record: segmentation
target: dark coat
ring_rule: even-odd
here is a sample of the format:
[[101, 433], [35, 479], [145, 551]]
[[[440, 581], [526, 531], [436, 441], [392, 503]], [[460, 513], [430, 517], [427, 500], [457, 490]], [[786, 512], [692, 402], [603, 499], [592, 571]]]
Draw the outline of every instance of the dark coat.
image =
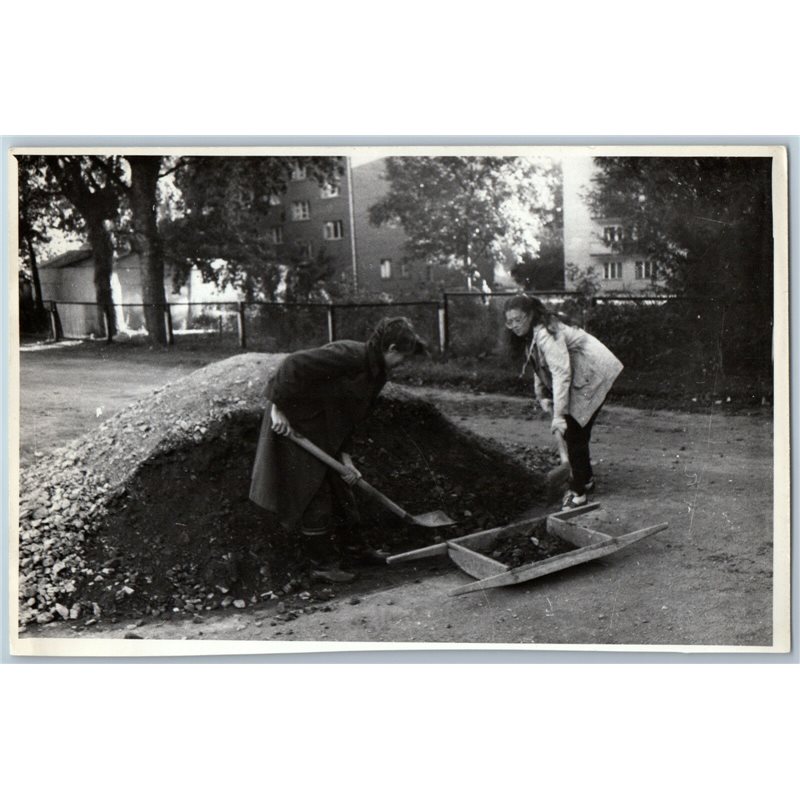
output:
[[288, 530], [294, 530], [300, 522], [304, 511], [326, 477], [330, 477], [336, 497], [340, 502], [352, 506], [352, 494], [342, 479], [312, 455], [271, 429], [270, 415], [273, 403], [285, 414], [293, 429], [335, 457], [345, 448], [356, 425], [368, 415], [386, 380], [385, 366], [381, 352], [370, 348], [364, 343], [342, 340], [318, 348], [296, 352], [286, 357], [268, 382], [265, 394], [268, 401], [263, 418], [252, 475], [250, 499], [263, 508], [276, 514], [281, 525]]

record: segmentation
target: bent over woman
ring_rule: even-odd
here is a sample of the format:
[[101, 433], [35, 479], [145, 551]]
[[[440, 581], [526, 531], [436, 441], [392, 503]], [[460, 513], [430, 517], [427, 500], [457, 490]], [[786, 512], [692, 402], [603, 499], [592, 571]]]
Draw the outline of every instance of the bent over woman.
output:
[[[312, 566], [312, 576], [335, 582], [352, 580], [354, 575], [341, 569], [338, 563], [335, 534], [347, 540], [364, 555], [369, 553], [365, 541], [356, 535], [360, 521], [350, 486], [361, 477], [347, 451], [350, 437], [358, 423], [368, 416], [390, 372], [408, 356], [425, 351], [408, 318], [383, 318], [366, 343], [347, 340], [336, 341], [319, 348], [299, 351], [286, 356], [266, 387], [267, 400], [251, 479], [250, 500], [276, 515], [285, 532], [302, 534]], [[350, 473], [344, 478], [285, 436], [292, 429], [347, 465]]]
[[571, 466], [570, 485], [562, 503], [563, 510], [578, 507], [587, 503], [587, 494], [595, 489], [589, 446], [592, 427], [612, 385], [624, 366], [604, 344], [581, 328], [565, 324], [537, 298], [518, 294], [507, 301], [504, 308], [506, 326], [513, 336], [525, 343], [525, 363], [533, 366], [536, 398], [544, 411], [552, 414], [552, 430], [564, 436]]

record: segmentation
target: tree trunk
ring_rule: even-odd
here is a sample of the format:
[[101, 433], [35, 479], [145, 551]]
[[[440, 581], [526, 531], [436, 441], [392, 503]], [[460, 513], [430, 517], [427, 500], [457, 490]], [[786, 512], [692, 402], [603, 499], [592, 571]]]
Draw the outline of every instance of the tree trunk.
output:
[[26, 238], [25, 242], [28, 252], [30, 263], [34, 294], [34, 305], [37, 316], [44, 314], [44, 309], [40, 279], [38, 268], [38, 264], [34, 246], [30, 238]]
[[112, 238], [102, 219], [88, 219], [87, 224], [89, 241], [92, 251], [95, 266], [94, 274], [95, 299], [98, 306], [97, 315], [98, 331], [105, 332], [108, 324], [107, 335], [109, 340], [117, 333], [115, 315], [112, 311], [113, 299], [111, 285], [111, 277], [113, 268], [114, 250]]
[[157, 184], [161, 165], [161, 158], [150, 156], [127, 156], [131, 169], [131, 204], [133, 219], [133, 250], [139, 255], [145, 321], [149, 337], [152, 342], [163, 345], [167, 344], [167, 332], [164, 315], [166, 300], [164, 285], [164, 267], [163, 250], [157, 228], [156, 201]]

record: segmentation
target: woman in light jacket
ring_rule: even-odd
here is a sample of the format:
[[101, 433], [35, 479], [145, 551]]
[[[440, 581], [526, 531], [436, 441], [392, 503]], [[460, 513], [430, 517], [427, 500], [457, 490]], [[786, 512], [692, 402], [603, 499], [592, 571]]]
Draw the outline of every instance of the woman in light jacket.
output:
[[613, 383], [624, 367], [606, 346], [582, 329], [564, 323], [537, 298], [518, 294], [507, 301], [504, 308], [506, 328], [525, 345], [525, 367], [529, 363], [533, 365], [536, 397], [543, 411], [552, 414], [552, 430], [565, 438], [571, 469], [570, 485], [562, 504], [563, 509], [575, 508], [587, 503], [587, 494], [595, 489], [589, 446], [592, 427]]

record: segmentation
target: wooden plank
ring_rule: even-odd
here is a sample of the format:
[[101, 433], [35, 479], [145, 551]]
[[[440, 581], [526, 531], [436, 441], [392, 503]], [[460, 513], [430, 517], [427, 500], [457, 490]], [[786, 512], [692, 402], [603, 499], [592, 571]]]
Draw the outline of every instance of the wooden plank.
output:
[[600, 507], [600, 503], [594, 502], [576, 508], [558, 512], [554, 514], [548, 515], [552, 518], [562, 519], [562, 520], [571, 518], [597, 509]]
[[448, 550], [448, 542], [442, 542], [422, 548], [390, 556], [386, 560], [388, 564], [419, 559], [446, 554]]
[[538, 517], [525, 519], [511, 524], [469, 534], [451, 539], [450, 543], [456, 543], [471, 548], [478, 546], [486, 550], [500, 534], [506, 534], [513, 535], [519, 533], [523, 533], [548, 517], [540, 516]]
[[485, 578], [509, 571], [509, 566], [451, 541], [448, 544], [448, 555], [462, 570], [476, 578]]
[[503, 574], [488, 576], [484, 579], [463, 586], [451, 591], [449, 595], [457, 595], [489, 588], [511, 585], [529, 580], [608, 555], [620, 549], [620, 545], [613, 541], [587, 547], [531, 564], [521, 566], [510, 570]]
[[669, 527], [669, 523], [662, 523], [616, 537], [616, 540], [620, 547], [625, 547], [661, 531]]
[[511, 585], [530, 580], [583, 563], [612, 554], [632, 544], [667, 528], [669, 523], [662, 523], [614, 538], [610, 537], [609, 543], [600, 542], [566, 554], [552, 557], [541, 562], [521, 566], [510, 570], [503, 574], [492, 576], [470, 583], [451, 591], [449, 594], [453, 596], [495, 587]]
[[609, 535], [583, 527], [577, 524], [554, 516], [549, 516], [547, 522], [547, 528], [548, 532], [562, 539], [571, 543], [580, 548], [599, 543], [611, 541], [614, 538]]

